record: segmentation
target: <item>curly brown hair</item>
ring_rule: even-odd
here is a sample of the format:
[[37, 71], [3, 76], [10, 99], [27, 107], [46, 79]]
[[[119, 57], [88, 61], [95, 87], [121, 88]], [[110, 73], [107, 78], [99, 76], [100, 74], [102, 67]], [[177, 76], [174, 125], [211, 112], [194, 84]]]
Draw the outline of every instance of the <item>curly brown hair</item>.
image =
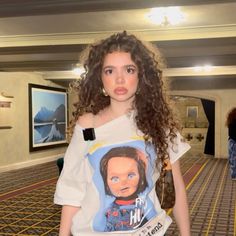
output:
[[158, 49], [152, 45], [150, 47], [135, 36], [131, 35], [125, 31], [120, 33], [114, 34], [98, 43], [89, 46], [87, 50], [88, 54], [84, 61], [85, 72], [77, 82], [73, 86], [78, 94], [80, 100], [75, 105], [76, 110], [73, 114], [75, 122], [79, 116], [86, 112], [90, 112], [96, 114], [110, 104], [110, 99], [102, 93], [103, 84], [102, 83], [101, 76], [104, 58], [106, 54], [118, 51], [127, 52], [131, 54], [131, 58], [138, 67], [138, 74], [139, 82], [137, 92], [133, 103], [133, 107], [136, 111], [135, 121], [138, 128], [143, 132], [146, 143], [151, 142], [154, 146], [159, 158], [156, 159], [161, 160], [162, 168], [165, 166], [164, 161], [169, 157], [167, 149], [168, 147], [168, 139], [172, 141], [176, 135], [178, 125], [173, 116], [172, 111], [167, 100], [166, 91], [163, 81], [160, 65], [162, 62]]
[[236, 120], [236, 107], [232, 108], [229, 112], [227, 116], [226, 122], [226, 126], [229, 127], [229, 125], [233, 123], [234, 120]]

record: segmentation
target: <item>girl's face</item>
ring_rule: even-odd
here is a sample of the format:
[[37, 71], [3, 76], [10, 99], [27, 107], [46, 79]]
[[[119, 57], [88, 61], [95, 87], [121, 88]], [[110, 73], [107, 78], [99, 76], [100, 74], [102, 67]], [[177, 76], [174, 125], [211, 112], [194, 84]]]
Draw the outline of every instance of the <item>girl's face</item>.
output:
[[130, 53], [117, 51], [112, 53], [109, 53], [105, 56], [103, 65], [101, 78], [102, 78], [103, 85], [105, 90], [113, 101], [124, 102], [132, 102], [134, 98], [138, 85], [138, 68], [136, 64], [132, 61]]
[[109, 160], [107, 170], [107, 183], [110, 190], [112, 194], [116, 197], [128, 197], [132, 195], [137, 190], [140, 177], [138, 169], [137, 162], [133, 159], [125, 157], [113, 157], [113, 158]]

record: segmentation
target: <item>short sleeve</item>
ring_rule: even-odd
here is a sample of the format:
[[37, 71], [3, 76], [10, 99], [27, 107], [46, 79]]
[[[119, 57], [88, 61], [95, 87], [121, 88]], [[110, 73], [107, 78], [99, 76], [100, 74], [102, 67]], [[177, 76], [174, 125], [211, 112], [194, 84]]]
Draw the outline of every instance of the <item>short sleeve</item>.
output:
[[191, 148], [189, 144], [185, 141], [184, 140], [184, 139], [178, 131], [176, 134], [177, 135], [175, 139], [174, 138], [174, 143], [173, 143], [169, 141], [169, 143], [168, 150], [171, 163], [174, 163], [176, 161], [185, 153]]
[[83, 140], [82, 129], [76, 124], [74, 131], [71, 141], [68, 147], [64, 157], [64, 165], [56, 186], [56, 190], [54, 196], [54, 203], [56, 204], [63, 205], [80, 206], [85, 194], [86, 188], [86, 175], [85, 160], [84, 156], [88, 143]]

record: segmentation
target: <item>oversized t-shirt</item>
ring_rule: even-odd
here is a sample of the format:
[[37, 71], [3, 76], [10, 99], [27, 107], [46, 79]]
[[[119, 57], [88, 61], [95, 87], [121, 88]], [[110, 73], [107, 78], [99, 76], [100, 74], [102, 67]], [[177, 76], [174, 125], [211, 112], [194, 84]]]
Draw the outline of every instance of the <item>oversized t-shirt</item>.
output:
[[[142, 134], [135, 125], [133, 118], [133, 112], [119, 117], [95, 129], [95, 140], [91, 141], [84, 141], [83, 128], [78, 125], [75, 126], [74, 133], [64, 158], [64, 166], [58, 181], [54, 198], [56, 204], [63, 205], [80, 206], [81, 208], [73, 218], [71, 231], [73, 235], [85, 236], [100, 235], [129, 236], [134, 235], [138, 236], [163, 235], [171, 223], [171, 219], [161, 207], [155, 192], [155, 183], [159, 175], [158, 171], [155, 166], [156, 155], [151, 144], [145, 144]], [[190, 147], [187, 143], [182, 141], [182, 137], [178, 133], [174, 144], [170, 143], [168, 149], [171, 163], [173, 163], [183, 155]]]

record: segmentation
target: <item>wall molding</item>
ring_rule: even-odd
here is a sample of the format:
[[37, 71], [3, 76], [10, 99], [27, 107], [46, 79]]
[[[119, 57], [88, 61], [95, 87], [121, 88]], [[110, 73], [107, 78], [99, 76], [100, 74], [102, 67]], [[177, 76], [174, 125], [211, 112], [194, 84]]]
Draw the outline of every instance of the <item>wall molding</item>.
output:
[[64, 153], [63, 153], [55, 155], [51, 156], [50, 156], [43, 158], [39, 158], [34, 160], [24, 161], [26, 162], [14, 163], [9, 165], [1, 166], [0, 169], [0, 173], [8, 171], [15, 170], [23, 168], [32, 166], [49, 162], [56, 160], [60, 157], [64, 156]]
[[[5, 47], [35, 46], [50, 45], [57, 45], [80, 44], [87, 44], [107, 37], [116, 32], [117, 31], [99, 31], [62, 33], [34, 34], [14, 35], [0, 36], [0, 48]], [[201, 26], [189, 27], [185, 27], [162, 29], [149, 29], [129, 30], [130, 33], [134, 33], [142, 39], [148, 41], [158, 41], [192, 39], [220, 38], [231, 37], [236, 37], [236, 24], [226, 24], [224, 25]]]

